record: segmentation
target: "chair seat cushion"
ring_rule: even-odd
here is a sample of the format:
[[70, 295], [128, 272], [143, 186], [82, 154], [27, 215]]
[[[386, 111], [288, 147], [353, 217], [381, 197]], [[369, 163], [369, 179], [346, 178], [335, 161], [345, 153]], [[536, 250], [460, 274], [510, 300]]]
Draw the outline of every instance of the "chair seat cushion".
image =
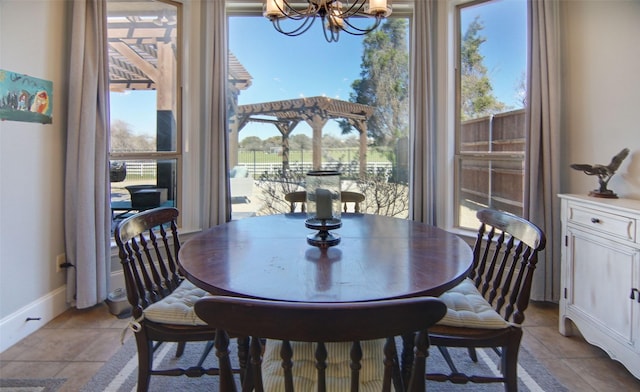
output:
[[144, 315], [145, 319], [159, 323], [183, 325], [203, 326], [208, 324], [195, 315], [194, 304], [200, 299], [209, 294], [205, 291], [195, 286], [189, 281], [185, 279], [181, 283], [170, 295], [144, 309]]
[[509, 327], [511, 324], [502, 318], [484, 298], [474, 285], [473, 281], [467, 278], [457, 286], [446, 292], [439, 297], [447, 306], [447, 312], [443, 319], [436, 324], [457, 327], [495, 329], [501, 329]]
[[[384, 354], [383, 350], [385, 339], [361, 342], [363, 355], [361, 362], [362, 367], [360, 371], [360, 391], [365, 392], [372, 391], [379, 392], [382, 388], [382, 381], [384, 369]], [[346, 343], [326, 343], [327, 357], [326, 379], [328, 391], [350, 391], [350, 359], [349, 352], [351, 348], [351, 342]], [[291, 342], [293, 353], [293, 375], [295, 391], [317, 391], [317, 372], [314, 354], [316, 343], [298, 342]], [[280, 392], [284, 390], [284, 371], [282, 367], [282, 360], [280, 356], [281, 342], [276, 340], [267, 340], [262, 366], [264, 390], [272, 392]]]

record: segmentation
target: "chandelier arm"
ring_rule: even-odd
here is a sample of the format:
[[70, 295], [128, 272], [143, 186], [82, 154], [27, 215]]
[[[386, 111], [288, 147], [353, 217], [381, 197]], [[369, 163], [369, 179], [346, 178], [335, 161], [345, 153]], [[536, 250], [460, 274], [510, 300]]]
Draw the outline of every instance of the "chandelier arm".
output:
[[363, 2], [357, 1], [355, 1], [343, 12], [334, 15], [341, 17], [342, 18], [347, 18], [355, 15], [359, 15], [368, 16], [368, 14], [367, 14], [363, 11], [366, 0], [361, 1]]
[[341, 29], [342, 28], [338, 29], [330, 27], [327, 28], [325, 25], [324, 17], [322, 17], [323, 32], [325, 39], [328, 43], [334, 42], [338, 42], [339, 38], [339, 33]]
[[[310, 17], [308, 16], [314, 15], [318, 12], [320, 8], [311, 2], [309, 2], [307, 8], [303, 10], [299, 11], [292, 7], [287, 0], [283, 0], [283, 5], [282, 9], [277, 2], [275, 3], [279, 10], [285, 17], [293, 19], [296, 18], [300, 19], [306, 17]], [[286, 13], [284, 9], [287, 9]]]
[[289, 31], [285, 31], [280, 25], [280, 19], [271, 20], [274, 26], [277, 31], [285, 35], [293, 37], [298, 36], [304, 33], [309, 30], [314, 23], [316, 18], [312, 17], [310, 18], [305, 18], [303, 22], [297, 27]]
[[343, 26], [342, 30], [349, 34], [354, 35], [364, 35], [369, 33], [374, 30], [380, 25], [382, 18], [378, 16], [376, 16], [376, 18], [375, 23], [371, 26], [367, 28], [360, 28], [356, 26], [351, 23], [346, 19], [342, 20], [348, 27], [352, 29], [351, 31], [344, 27]]
[[273, 17], [269, 19], [271, 20], [278, 19], [282, 20], [287, 19], [297, 21], [305, 20], [306, 19], [311, 18], [310, 16], [301, 14], [297, 14], [295, 15], [286, 15], [279, 17]]

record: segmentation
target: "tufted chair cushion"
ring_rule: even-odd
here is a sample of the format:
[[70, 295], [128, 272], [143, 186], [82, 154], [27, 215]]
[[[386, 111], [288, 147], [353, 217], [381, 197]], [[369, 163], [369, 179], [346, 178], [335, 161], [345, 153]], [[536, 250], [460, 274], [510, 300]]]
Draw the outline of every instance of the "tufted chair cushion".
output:
[[[384, 369], [384, 339], [361, 342], [363, 355], [360, 377], [360, 392], [378, 392], [382, 390], [382, 380]], [[293, 353], [293, 367], [294, 391], [317, 391], [317, 372], [314, 353], [317, 344], [304, 342], [291, 342]], [[346, 343], [326, 343], [327, 353], [327, 391], [350, 391], [350, 358], [349, 353], [351, 346], [351, 342]], [[262, 366], [264, 390], [268, 392], [280, 392], [284, 390], [284, 380], [281, 357], [280, 356], [281, 342], [276, 340], [267, 340]]]
[[197, 317], [193, 307], [196, 301], [208, 295], [207, 292], [197, 287], [185, 279], [181, 283], [170, 295], [159, 301], [148, 306], [144, 311], [144, 315], [145, 319], [155, 322], [169, 324], [201, 326], [208, 325], [203, 321]]
[[467, 278], [457, 286], [441, 295], [439, 299], [443, 301], [447, 307], [447, 312], [444, 318], [436, 324], [457, 327], [495, 329], [508, 328], [511, 324], [502, 318], [484, 298], [474, 285], [473, 281]]

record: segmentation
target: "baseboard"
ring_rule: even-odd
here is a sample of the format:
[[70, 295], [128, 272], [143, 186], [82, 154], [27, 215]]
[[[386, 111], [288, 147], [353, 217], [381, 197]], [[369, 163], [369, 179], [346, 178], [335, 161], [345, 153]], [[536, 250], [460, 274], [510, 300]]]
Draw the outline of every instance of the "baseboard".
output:
[[69, 306], [66, 301], [66, 285], [64, 285], [38, 299], [0, 320], [0, 353], [4, 351], [22, 339], [39, 329], [69, 308]]
[[[32, 333], [43, 327], [46, 324], [64, 312], [70, 307], [66, 301], [66, 284], [38, 299], [0, 320], [0, 353], [4, 351]], [[122, 270], [111, 272], [110, 281], [110, 286], [111, 290], [125, 287], [124, 282], [124, 276]], [[25, 321], [32, 318], [37, 320]]]

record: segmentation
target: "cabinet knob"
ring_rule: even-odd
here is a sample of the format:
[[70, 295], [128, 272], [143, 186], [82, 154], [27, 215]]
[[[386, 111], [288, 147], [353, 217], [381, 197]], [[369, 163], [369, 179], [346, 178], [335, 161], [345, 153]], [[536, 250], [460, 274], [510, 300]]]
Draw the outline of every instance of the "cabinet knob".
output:
[[634, 300], [635, 298], [640, 304], [640, 291], [636, 288], [632, 288], [630, 296], [630, 299]]
[[599, 218], [591, 218], [591, 222], [595, 224], [599, 223], [601, 222]]

